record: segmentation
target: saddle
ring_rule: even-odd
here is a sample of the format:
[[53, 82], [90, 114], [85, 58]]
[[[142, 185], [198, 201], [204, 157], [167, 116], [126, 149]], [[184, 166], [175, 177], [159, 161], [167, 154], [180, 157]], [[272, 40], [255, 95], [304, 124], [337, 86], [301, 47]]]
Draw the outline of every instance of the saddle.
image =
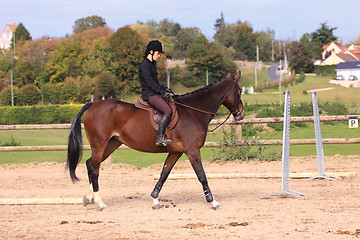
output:
[[[143, 100], [141, 95], [135, 105], [137, 108], [145, 110], [149, 112], [149, 116], [151, 124], [155, 130], [158, 130], [158, 124], [163, 114], [159, 111], [151, 106], [150, 104]], [[178, 114], [176, 108], [175, 103], [172, 98], [171, 98], [168, 104], [172, 111], [172, 114], [170, 118], [170, 122], [167, 128], [169, 130], [173, 129], [176, 125], [178, 121]]]

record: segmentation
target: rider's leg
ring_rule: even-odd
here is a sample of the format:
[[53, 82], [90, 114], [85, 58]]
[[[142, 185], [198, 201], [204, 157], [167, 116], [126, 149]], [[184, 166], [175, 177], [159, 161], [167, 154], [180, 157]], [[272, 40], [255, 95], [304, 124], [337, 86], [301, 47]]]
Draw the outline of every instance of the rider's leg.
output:
[[162, 112], [164, 114], [163, 115], [159, 122], [158, 133], [156, 144], [158, 146], [166, 145], [172, 142], [171, 140], [166, 138], [165, 135], [165, 131], [170, 121], [171, 113], [172, 115], [172, 111], [171, 109], [163, 98], [159, 95], [155, 95], [153, 96], [149, 96], [149, 98], [148, 103], [158, 110]]

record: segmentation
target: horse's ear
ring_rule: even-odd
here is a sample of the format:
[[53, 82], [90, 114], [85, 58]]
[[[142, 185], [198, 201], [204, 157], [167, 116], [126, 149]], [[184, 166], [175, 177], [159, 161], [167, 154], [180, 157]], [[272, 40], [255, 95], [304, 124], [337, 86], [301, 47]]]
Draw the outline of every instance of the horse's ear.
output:
[[238, 82], [240, 79], [241, 75], [241, 71], [240, 71], [235, 75], [234, 80], [236, 82]]
[[226, 78], [230, 78], [231, 77], [231, 73], [229, 72], [226, 77]]

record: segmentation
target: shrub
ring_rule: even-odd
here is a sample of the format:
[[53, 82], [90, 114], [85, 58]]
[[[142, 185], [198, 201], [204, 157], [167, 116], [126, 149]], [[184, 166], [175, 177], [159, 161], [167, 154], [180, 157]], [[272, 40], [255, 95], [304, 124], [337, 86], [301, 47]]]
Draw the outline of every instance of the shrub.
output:
[[21, 145], [20, 142], [16, 142], [12, 134], [11, 137], [10, 142], [6, 142], [2, 143], [0, 141], [0, 146], [19, 146]]
[[232, 125], [229, 132], [223, 129], [223, 143], [220, 144], [216, 153], [214, 150], [214, 154], [213, 161], [231, 161], [233, 160], [248, 161], [252, 159], [256, 159], [268, 161], [274, 161], [279, 159], [280, 155], [279, 151], [273, 151], [272, 146], [263, 146], [259, 145], [257, 141], [252, 140], [248, 140], [249, 136], [248, 134], [244, 140], [244, 145], [238, 147], [238, 142], [234, 131], [234, 127]]
[[[11, 98], [11, 88], [10, 86], [8, 87], [3, 89], [0, 94], [0, 105], [5, 106], [11, 106], [12, 103]], [[19, 91], [17, 87], [15, 85], [13, 88], [13, 95], [14, 105], [18, 105], [19, 101]]]
[[46, 83], [41, 87], [41, 91], [43, 98], [43, 102], [47, 104], [49, 103], [52, 104], [60, 103], [61, 93], [61, 88], [60, 84], [50, 83]]
[[347, 108], [345, 104], [338, 102], [330, 102], [332, 103], [327, 102], [326, 103], [320, 106], [319, 108], [321, 107], [327, 114], [328, 115], [347, 115], [349, 114], [349, 110]]
[[[113, 96], [114, 98], [116, 95], [116, 88], [115, 84], [116, 80], [116, 76], [112, 74], [109, 72], [101, 72], [96, 78], [97, 88], [97, 92], [99, 96], [104, 96], [102, 97], [108, 98]], [[126, 83], [129, 84], [128, 80]]]
[[295, 77], [295, 82], [296, 84], [301, 83], [306, 79], [305, 73], [303, 72], [301, 72], [299, 76]]
[[171, 72], [171, 79], [182, 84], [187, 87], [195, 87], [199, 86], [204, 85], [205, 81], [205, 80], [202, 81], [200, 80], [186, 68], [181, 68], [178, 66], [176, 66]]
[[35, 105], [39, 103], [41, 99], [41, 93], [39, 89], [35, 85], [31, 84], [27, 84], [20, 88], [20, 95], [19, 93], [20, 102], [24, 105]]
[[78, 84], [75, 78], [68, 77], [66, 79], [65, 77], [65, 82], [62, 88], [62, 99], [64, 103], [68, 103], [69, 104], [75, 102], [78, 96]]
[[[271, 107], [266, 107], [264, 108], [256, 114], [256, 117], [259, 118], [265, 118], [278, 117], [282, 117], [283, 115], [283, 105], [278, 105], [272, 104]], [[281, 123], [269, 123], [266, 125], [277, 131], [282, 131], [283, 127]]]
[[83, 105], [38, 105], [34, 106], [8, 107], [0, 107], [0, 124], [8, 125], [13, 124], [49, 124], [66, 123], [70, 123]]

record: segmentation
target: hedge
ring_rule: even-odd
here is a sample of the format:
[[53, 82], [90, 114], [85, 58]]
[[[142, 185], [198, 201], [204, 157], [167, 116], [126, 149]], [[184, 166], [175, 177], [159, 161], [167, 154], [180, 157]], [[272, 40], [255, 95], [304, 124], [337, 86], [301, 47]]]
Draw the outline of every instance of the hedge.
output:
[[0, 107], [0, 125], [23, 124], [52, 124], [67, 123], [71, 123], [73, 119], [79, 111], [84, 104], [79, 104], [77, 105], [44, 105], [28, 106], [6, 107]]

